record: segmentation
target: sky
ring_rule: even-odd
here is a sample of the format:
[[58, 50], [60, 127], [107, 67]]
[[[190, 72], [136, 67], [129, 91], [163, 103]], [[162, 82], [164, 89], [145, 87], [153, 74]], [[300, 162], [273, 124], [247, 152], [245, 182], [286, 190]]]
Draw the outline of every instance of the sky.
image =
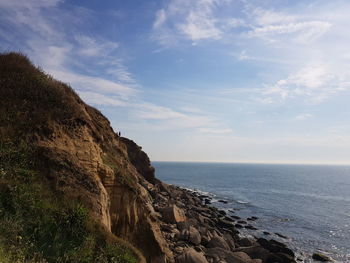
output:
[[99, 109], [111, 122], [113, 128], [124, 136], [132, 139], [143, 147], [153, 161], [247, 162], [278, 163], [350, 164], [350, 15], [350, 1], [346, 0], [166, 0], [104, 0], [0, 0], [0, 51], [19, 51], [27, 55], [37, 65], [57, 79], [67, 83], [89, 104]]

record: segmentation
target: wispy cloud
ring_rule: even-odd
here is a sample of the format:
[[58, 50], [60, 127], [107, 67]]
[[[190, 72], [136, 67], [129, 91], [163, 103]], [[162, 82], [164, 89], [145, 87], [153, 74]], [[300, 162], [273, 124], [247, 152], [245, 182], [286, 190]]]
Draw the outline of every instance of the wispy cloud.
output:
[[248, 5], [247, 8], [247, 20], [252, 28], [243, 34], [249, 37], [262, 38], [271, 41], [276, 41], [281, 40], [281, 37], [301, 43], [308, 43], [319, 38], [331, 29], [332, 23], [326, 20], [322, 20], [314, 18], [308, 14], [306, 15], [298, 13], [296, 14], [292, 14], [281, 11], [270, 10], [259, 7]]
[[78, 93], [80, 96], [86, 103], [94, 105], [105, 106], [120, 107], [124, 107], [129, 106], [129, 103], [122, 100], [120, 100], [120, 98], [108, 96], [103, 94], [94, 92], [86, 91], [79, 91], [78, 89]]
[[[154, 33], [154, 37], [163, 44], [170, 44], [174, 39], [181, 38], [188, 39], [195, 43], [200, 40], [213, 39], [220, 39], [223, 32], [220, 28], [219, 20], [215, 17], [214, 12], [217, 6], [227, 3], [227, 0], [196, 0], [192, 1], [176, 0], [171, 0], [165, 7], [157, 11], [155, 15], [155, 20], [153, 24]], [[231, 24], [233, 27], [233, 20], [231, 20]]]
[[137, 90], [121, 84], [99, 77], [94, 77], [75, 73], [67, 71], [49, 70], [50, 73], [60, 80], [68, 83], [76, 89], [84, 91], [84, 90], [89, 91], [98, 91], [102, 93], [117, 95], [122, 98], [126, 99], [136, 94]]
[[346, 76], [342, 76], [339, 72], [335, 72], [331, 66], [330, 66], [321, 62], [316, 65], [305, 67], [298, 71], [289, 75], [287, 78], [278, 80], [274, 85], [268, 86], [261, 92], [268, 97], [263, 98], [272, 102], [274, 101], [278, 102], [287, 100], [288, 99], [303, 98], [306, 102], [315, 103], [320, 103], [329, 97], [340, 92], [347, 90], [350, 88], [347, 82], [343, 82]]
[[[132, 73], [128, 69], [119, 53], [120, 45], [119, 41], [104, 38], [97, 34], [84, 34], [84, 30], [80, 30], [80, 25], [91, 17], [87, 11], [87, 17], [82, 16], [81, 21], [77, 22], [75, 17], [79, 16], [80, 9], [72, 8], [67, 16], [68, 20], [59, 22], [51, 20], [50, 13], [60, 13], [60, 1], [45, 1], [33, 0], [29, 5], [27, 1], [14, 0], [10, 3], [0, 0], [0, 7], [6, 14], [0, 20], [15, 28], [17, 32], [23, 33], [21, 37], [21, 48], [39, 65], [56, 78], [71, 85], [86, 102], [98, 107], [121, 108], [133, 119], [129, 122], [140, 121], [154, 123], [163, 129], [181, 129], [185, 128], [192, 129], [213, 129], [220, 126], [219, 122], [204, 112], [198, 112], [161, 106], [141, 98], [142, 88], [135, 80]], [[195, 31], [189, 31], [185, 34], [193, 34], [193, 39], [204, 37], [206, 29], [200, 25], [206, 18], [195, 17], [200, 14], [195, 12], [190, 14], [188, 23], [194, 23], [191, 28]], [[215, 1], [198, 0], [196, 9], [204, 7], [208, 17]], [[166, 23], [169, 13], [159, 11], [158, 20], [154, 23], [154, 28], [161, 27]], [[9, 43], [16, 43], [16, 36], [9, 37]], [[183, 25], [183, 34], [190, 28]], [[171, 12], [178, 12], [173, 10], [176, 6], [174, 5]], [[35, 35], [28, 31], [36, 31]], [[198, 27], [194, 25], [198, 22]], [[75, 33], [70, 34], [71, 30]]]
[[118, 43], [105, 40], [101, 41], [97, 41], [97, 40], [91, 37], [83, 35], [80, 35], [75, 37], [80, 46], [78, 51], [80, 55], [87, 56], [98, 57], [100, 58], [108, 55], [114, 51], [119, 45]]
[[206, 114], [190, 113], [188, 112], [186, 113], [175, 110], [168, 107], [160, 106], [154, 104], [148, 103], [144, 103], [142, 104], [134, 104], [135, 111], [134, 109], [133, 115], [137, 118], [144, 120], [158, 121], [158, 125], [160, 125], [167, 129], [180, 128], [212, 128], [217, 126], [221, 124], [214, 118]]
[[229, 134], [233, 133], [233, 130], [228, 128], [221, 128], [223, 129], [215, 128], [199, 128], [199, 130], [201, 133], [208, 134]]
[[313, 117], [313, 115], [308, 113], [302, 113], [298, 115], [295, 117], [295, 120], [302, 121], [309, 119]]
[[0, 7], [9, 8], [13, 8], [11, 9], [18, 8], [25, 8], [29, 9], [47, 7], [52, 7], [57, 5], [59, 3], [64, 1], [62, 0], [30, 0], [32, 1], [24, 0], [14, 0], [10, 1], [4, 0], [0, 0]]
[[[164, 46], [180, 45], [187, 40], [195, 44], [208, 40], [226, 45], [227, 50], [234, 49], [227, 52], [238, 60], [257, 65], [268, 70], [272, 68], [277, 72], [265, 82], [262, 78], [261, 91], [256, 91], [256, 100], [264, 104], [285, 103], [289, 99], [300, 99], [307, 103], [317, 104], [349, 88], [350, 74], [344, 71], [348, 62], [346, 58], [347, 51], [345, 47], [350, 43], [350, 38], [346, 36], [346, 11], [348, 4], [337, 5], [327, 2], [321, 3], [317, 6], [302, 4], [296, 8], [264, 8], [256, 4], [245, 1], [236, 1], [234, 5], [232, 1], [208, 0], [185, 1], [181, 0], [169, 0], [156, 14], [153, 29], [154, 36]], [[257, 78], [265, 74], [264, 69], [261, 69], [261, 74]], [[233, 6], [238, 7], [238, 10], [229, 9]], [[280, 64], [283, 68], [279, 69], [275, 66]], [[246, 89], [250, 94], [252, 89]], [[331, 8], [332, 14], [328, 13]], [[335, 45], [340, 48], [334, 49]]]
[[[10, 34], [7, 40], [9, 44], [9, 48], [17, 49], [12, 43], [21, 43], [17, 48], [28, 54], [35, 63], [39, 65], [56, 78], [68, 83], [73, 87], [86, 95], [89, 94], [90, 102], [93, 93], [100, 98], [106, 94], [111, 94], [125, 100], [137, 94], [138, 90], [131, 74], [118, 56], [118, 51], [119, 43], [97, 36], [85, 35], [80, 28], [81, 22], [87, 18], [81, 15], [82, 8], [73, 8], [68, 12], [63, 12], [60, 8], [60, 4], [64, 1], [54, 0], [35, 0], [29, 1], [16, 0], [12, 1], [0, 1], [0, 9], [3, 14], [0, 21], [21, 35], [20, 38], [15, 34]], [[57, 21], [55, 16], [51, 17], [52, 14], [61, 14], [65, 14], [61, 21]], [[97, 70], [103, 70], [104, 74], [95, 75]], [[107, 104], [116, 106], [118, 103], [110, 101]], [[71, 31], [80, 32], [79, 34], [71, 34]], [[76, 20], [78, 16], [81, 21]], [[102, 101], [106, 102], [105, 98]]]
[[300, 22], [284, 24], [272, 25], [266, 25], [261, 27], [257, 27], [246, 33], [250, 37], [271, 37], [272, 40], [277, 35], [285, 35], [289, 34], [289, 35], [293, 34], [294, 40], [304, 43], [308, 43], [320, 37], [326, 33], [331, 27], [331, 23], [323, 21], [310, 21], [306, 22]]

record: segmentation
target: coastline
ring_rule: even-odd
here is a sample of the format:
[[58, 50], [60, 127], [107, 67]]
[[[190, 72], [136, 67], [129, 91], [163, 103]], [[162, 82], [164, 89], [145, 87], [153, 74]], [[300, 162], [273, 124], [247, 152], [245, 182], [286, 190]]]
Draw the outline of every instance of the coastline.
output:
[[[175, 257], [176, 263], [217, 263], [221, 262], [234, 263], [267, 263], [278, 262], [283, 263], [302, 262], [303, 259], [297, 252], [290, 249], [286, 243], [275, 240], [270, 233], [266, 233], [266, 238], [255, 236], [254, 233], [257, 229], [254, 222], [259, 219], [253, 216], [247, 219], [243, 219], [230, 213], [211, 205], [212, 198], [208, 195], [195, 191], [163, 183], [159, 183], [156, 191], [150, 194], [154, 197], [155, 216], [159, 219], [162, 233]], [[250, 230], [250, 235], [246, 235], [244, 229]], [[275, 233], [282, 238], [286, 238], [283, 234]], [[224, 200], [218, 200], [221, 202], [227, 202]]]
[[[233, 214], [245, 219], [252, 216], [260, 217], [253, 225], [257, 227], [258, 231], [239, 229], [243, 233], [268, 239], [272, 238], [286, 244], [302, 258], [305, 263], [316, 262], [312, 257], [314, 253], [321, 253], [339, 263], [350, 262], [348, 235], [348, 215], [345, 214], [349, 207], [349, 196], [346, 188], [348, 180], [349, 169], [341, 167], [327, 167], [283, 166], [271, 165], [267, 166], [253, 165], [221, 165], [209, 163], [204, 164], [170, 163], [154, 163], [158, 177], [164, 182], [172, 184], [197, 191], [201, 194], [212, 196], [212, 205], [231, 213], [230, 209], [234, 209]], [[326, 183], [326, 179], [332, 174], [332, 183]], [[288, 238], [282, 238], [274, 233], [280, 233]], [[218, 202], [219, 199], [225, 199], [227, 203]], [[267, 237], [263, 232], [270, 232]]]

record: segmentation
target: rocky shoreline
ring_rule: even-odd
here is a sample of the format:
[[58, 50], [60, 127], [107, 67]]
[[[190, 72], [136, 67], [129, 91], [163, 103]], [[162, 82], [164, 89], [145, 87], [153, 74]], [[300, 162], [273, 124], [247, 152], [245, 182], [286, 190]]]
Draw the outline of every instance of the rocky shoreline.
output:
[[[296, 254], [285, 244], [273, 239], [267, 239], [259, 237], [246, 237], [240, 233], [241, 229], [258, 230], [252, 223], [259, 218], [251, 217], [245, 220], [233, 215], [229, 215], [224, 211], [210, 205], [212, 199], [208, 196], [175, 186], [162, 183], [156, 185], [157, 191], [151, 192], [154, 202], [155, 212], [153, 216], [159, 220], [162, 233], [168, 244], [172, 252], [177, 263], [272, 263], [276, 262], [283, 263], [290, 263], [303, 260], [300, 258], [296, 259]], [[219, 200], [219, 202], [225, 202], [225, 200]]]

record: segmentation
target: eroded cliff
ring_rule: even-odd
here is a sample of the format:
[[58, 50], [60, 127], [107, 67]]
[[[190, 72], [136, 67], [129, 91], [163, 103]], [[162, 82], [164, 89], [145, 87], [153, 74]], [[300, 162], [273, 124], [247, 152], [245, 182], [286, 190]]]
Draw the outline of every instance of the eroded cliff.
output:
[[0, 60], [1, 83], [0, 90], [0, 96], [2, 100], [0, 108], [1, 117], [0, 134], [2, 142], [12, 142], [25, 143], [35, 150], [35, 166], [49, 183], [48, 187], [56, 193], [63, 194], [67, 199], [80, 201], [87, 207], [92, 218], [117, 236], [127, 240], [139, 249], [149, 262], [171, 262], [173, 258], [168, 246], [160, 232], [159, 225], [155, 216], [152, 201], [149, 190], [155, 187], [156, 181], [154, 175], [154, 171], [146, 154], [133, 142], [125, 138], [118, 137], [111, 127], [109, 121], [97, 110], [85, 104], [70, 87], [54, 79], [32, 65], [26, 57], [16, 53], [2, 54]]

